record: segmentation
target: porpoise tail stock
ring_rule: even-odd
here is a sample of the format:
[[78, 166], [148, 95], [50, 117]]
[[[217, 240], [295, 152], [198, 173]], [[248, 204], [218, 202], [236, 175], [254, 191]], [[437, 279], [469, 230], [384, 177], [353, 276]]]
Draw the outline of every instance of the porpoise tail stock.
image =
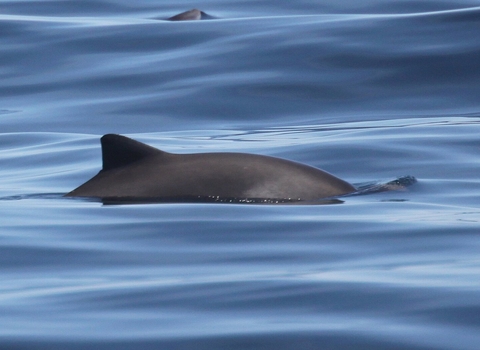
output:
[[172, 202], [211, 201], [216, 198], [220, 201], [234, 200], [234, 202], [250, 201], [256, 203], [311, 201], [348, 194], [356, 191], [354, 186], [322, 170], [303, 164], [275, 157], [242, 153], [214, 153], [174, 154], [165, 152], [121, 135], [108, 134], [101, 137], [103, 168], [99, 173], [85, 183], [64, 196], [71, 197], [90, 197], [113, 202], [159, 202], [168, 201]]

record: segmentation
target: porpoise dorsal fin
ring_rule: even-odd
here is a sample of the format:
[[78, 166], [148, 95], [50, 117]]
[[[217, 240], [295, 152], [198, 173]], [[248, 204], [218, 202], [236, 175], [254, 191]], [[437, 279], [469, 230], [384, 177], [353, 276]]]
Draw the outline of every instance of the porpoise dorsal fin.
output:
[[104, 171], [127, 165], [152, 155], [165, 153], [155, 148], [129, 138], [121, 135], [113, 134], [106, 134], [101, 138], [103, 169]]
[[196, 20], [200, 20], [202, 17], [202, 11], [201, 11], [197, 9], [191, 9], [193, 10], [186, 11], [182, 13], [178, 14], [167, 19], [168, 20], [173, 21], [177, 21]]

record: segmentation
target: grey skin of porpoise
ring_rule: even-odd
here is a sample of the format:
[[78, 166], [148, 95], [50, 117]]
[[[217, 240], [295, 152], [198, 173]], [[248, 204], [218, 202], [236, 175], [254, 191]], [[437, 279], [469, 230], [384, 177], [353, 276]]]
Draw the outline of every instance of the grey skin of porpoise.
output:
[[204, 12], [197, 9], [191, 9], [193, 10], [186, 11], [171, 17], [167, 18], [167, 20], [172, 21], [186, 21], [197, 20], [214, 19], [215, 17], [209, 15]]
[[121, 135], [108, 134], [101, 137], [103, 168], [99, 173], [82, 185], [65, 195], [69, 197], [92, 197], [105, 199], [112, 198], [118, 200], [147, 199], [209, 197], [247, 199], [279, 199], [309, 201], [351, 193], [357, 190], [351, 184], [317, 168], [291, 161], [269, 156], [241, 153], [216, 153], [174, 154], [165, 152]]

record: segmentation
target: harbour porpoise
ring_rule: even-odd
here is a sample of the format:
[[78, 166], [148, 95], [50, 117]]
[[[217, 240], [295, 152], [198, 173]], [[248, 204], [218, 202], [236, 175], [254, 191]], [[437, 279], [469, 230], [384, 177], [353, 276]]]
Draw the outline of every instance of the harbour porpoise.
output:
[[310, 201], [347, 194], [357, 190], [351, 184], [322, 170], [296, 162], [270, 156], [242, 153], [211, 153], [177, 154], [168, 153], [121, 135], [108, 134], [101, 137], [103, 168], [99, 173], [85, 183], [64, 196], [71, 197], [91, 197], [121, 202], [142, 201], [152, 202], [165, 200], [176, 201], [211, 198], [228, 199], [272, 199], [282, 201]]
[[209, 15], [204, 12], [197, 9], [191, 9], [193, 10], [186, 11], [184, 12], [171, 17], [167, 18], [167, 20], [174, 21], [188, 21], [193, 20], [210, 19], [214, 19], [215, 17]]

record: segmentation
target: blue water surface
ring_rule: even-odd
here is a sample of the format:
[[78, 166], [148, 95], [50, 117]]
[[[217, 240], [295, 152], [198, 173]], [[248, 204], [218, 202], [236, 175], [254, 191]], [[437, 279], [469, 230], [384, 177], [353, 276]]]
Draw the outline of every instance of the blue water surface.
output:
[[[295, 1], [206, 1], [198, 4], [182, 1], [117, 0], [53, 1], [0, 1], [0, 349], [443, 349], [476, 350], [480, 348], [480, 1], [309, 0]], [[100, 137], [106, 133], [120, 133], [169, 152], [180, 153], [233, 151], [272, 155], [320, 167], [366, 190], [324, 205], [270, 205], [211, 203], [174, 203], [107, 205], [94, 201], [61, 197], [101, 170]], [[171, 22], [163, 20], [195, 6], [214, 17], [211, 21]], [[384, 186], [415, 177], [407, 186]]]

